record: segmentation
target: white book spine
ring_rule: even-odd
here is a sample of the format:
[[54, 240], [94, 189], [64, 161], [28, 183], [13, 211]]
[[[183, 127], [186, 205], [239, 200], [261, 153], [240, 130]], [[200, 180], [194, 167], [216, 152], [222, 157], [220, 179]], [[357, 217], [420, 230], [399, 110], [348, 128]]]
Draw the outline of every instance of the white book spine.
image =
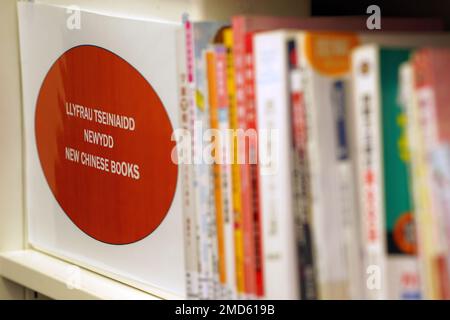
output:
[[423, 233], [424, 227], [427, 227], [427, 221], [423, 218], [427, 211], [422, 200], [424, 196], [422, 171], [423, 165], [420, 158], [423, 153], [423, 144], [419, 122], [418, 108], [417, 104], [416, 93], [414, 87], [414, 75], [413, 68], [409, 63], [405, 63], [400, 67], [401, 102], [405, 109], [407, 117], [407, 128], [408, 144], [410, 155], [410, 169], [411, 187], [414, 211], [414, 216], [416, 223], [416, 233], [418, 248], [418, 258], [419, 284], [422, 298], [428, 298], [432, 297], [428, 287], [433, 281], [426, 272], [427, 256], [426, 248], [429, 237]]
[[[350, 278], [349, 267], [355, 255], [353, 233], [354, 209], [352, 167], [349, 152], [346, 115], [347, 111], [348, 72], [332, 75], [320, 71], [308, 53], [310, 49], [308, 33], [301, 33], [298, 38], [299, 48], [299, 59], [302, 72], [308, 129], [308, 152], [311, 181], [313, 231], [318, 288], [318, 296], [324, 299], [347, 299], [350, 295]], [[322, 44], [329, 43], [313, 54], [326, 56], [332, 54], [330, 49], [341, 44], [343, 40], [338, 37], [330, 39], [324, 38]]]
[[[320, 213], [323, 209], [323, 205], [320, 194], [321, 193], [320, 174], [320, 158], [319, 150], [320, 144], [317, 140], [320, 129], [318, 125], [318, 110], [314, 109], [315, 100], [312, 77], [313, 72], [305, 58], [304, 34], [302, 32], [297, 39], [298, 45], [299, 64], [302, 71], [302, 79], [304, 95], [306, 115], [307, 133], [308, 131], [307, 147], [310, 176], [312, 223], [313, 253], [314, 266], [316, 277], [316, 294], [318, 298], [323, 296], [324, 273], [326, 269], [326, 257], [324, 257], [327, 236], [324, 229], [324, 219]], [[329, 197], [327, 201], [332, 201]]]
[[381, 114], [379, 62], [379, 49], [375, 46], [367, 45], [357, 48], [352, 55], [353, 95], [353, 108], [355, 124], [355, 150], [359, 196], [359, 201], [361, 216], [362, 239], [364, 254], [363, 269], [365, 273], [365, 280], [364, 291], [367, 299], [387, 299], [387, 280], [385, 264], [384, 210], [382, 162], [382, 151]]
[[364, 275], [362, 271], [363, 260], [361, 238], [361, 219], [358, 205], [359, 197], [358, 199], [359, 190], [356, 182], [357, 180], [355, 158], [355, 137], [353, 125], [354, 123], [353, 104], [353, 91], [351, 76], [347, 83], [346, 103], [348, 138], [351, 166], [349, 177], [348, 179], [351, 180], [352, 185], [350, 190], [351, 194], [349, 201], [352, 202], [352, 210], [350, 214], [346, 216], [348, 218], [345, 222], [345, 235], [348, 246], [347, 254], [349, 281], [350, 281], [349, 290], [349, 298], [354, 300], [363, 298]]
[[[182, 156], [178, 158], [179, 167], [182, 171], [181, 175], [181, 179], [183, 198], [183, 205], [185, 241], [186, 281], [187, 298], [192, 299], [197, 299], [199, 286], [198, 283], [198, 261], [197, 226], [194, 186], [194, 173], [193, 166], [190, 160], [192, 159], [192, 149], [184, 150], [179, 148], [185, 145], [185, 141], [179, 141], [183, 144], [178, 145], [178, 154]], [[192, 118], [195, 106], [189, 96], [188, 77], [186, 47], [186, 37], [185, 30], [181, 29], [178, 34], [178, 47], [179, 85], [179, 93], [180, 99], [179, 103], [180, 111], [180, 120], [182, 132], [182, 139], [192, 138], [191, 133], [193, 129], [193, 123]]]
[[289, 99], [287, 46], [288, 34], [281, 32], [272, 32], [254, 36], [256, 97], [258, 130], [258, 149], [260, 172], [261, 207], [263, 232], [263, 237], [264, 284], [267, 299], [295, 299], [299, 298], [298, 268], [295, 241], [291, 177], [292, 147], [291, 115]]
[[234, 224], [232, 202], [232, 181], [230, 159], [232, 145], [231, 147], [232, 137], [228, 135], [229, 127], [229, 109], [226, 108], [219, 111], [219, 118], [220, 128], [223, 139], [223, 163], [221, 167], [223, 204], [224, 216], [224, 227], [225, 249], [226, 271], [226, 281], [227, 285], [225, 289], [225, 298], [234, 299], [236, 295], [236, 284], [235, 261], [234, 229]]
[[192, 22], [186, 35], [186, 41], [187, 63], [189, 83], [189, 94], [190, 102], [193, 107], [192, 118], [193, 128], [191, 133], [192, 143], [192, 153], [194, 186], [193, 190], [196, 221], [195, 226], [197, 239], [198, 275], [198, 295], [199, 299], [210, 299], [213, 295], [212, 275], [213, 271], [213, 265], [210, 238], [210, 210], [212, 210], [210, 186], [210, 165], [203, 162], [203, 139], [204, 131], [208, 126], [207, 109], [202, 108], [198, 105], [207, 99], [199, 101], [198, 94], [205, 92], [204, 83], [204, 67], [196, 56], [195, 37], [196, 27]]

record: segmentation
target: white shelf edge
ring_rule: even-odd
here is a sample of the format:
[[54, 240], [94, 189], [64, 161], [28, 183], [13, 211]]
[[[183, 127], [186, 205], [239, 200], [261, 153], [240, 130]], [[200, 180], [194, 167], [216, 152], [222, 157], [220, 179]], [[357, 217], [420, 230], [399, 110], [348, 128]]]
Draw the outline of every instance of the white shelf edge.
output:
[[[122, 283], [87, 270], [43, 253], [30, 249], [28, 250], [11, 251], [0, 253], [0, 276], [4, 277], [10, 280], [54, 299], [122, 299], [145, 300], [159, 300], [160, 298], [144, 292]], [[74, 284], [69, 288], [68, 282]]]

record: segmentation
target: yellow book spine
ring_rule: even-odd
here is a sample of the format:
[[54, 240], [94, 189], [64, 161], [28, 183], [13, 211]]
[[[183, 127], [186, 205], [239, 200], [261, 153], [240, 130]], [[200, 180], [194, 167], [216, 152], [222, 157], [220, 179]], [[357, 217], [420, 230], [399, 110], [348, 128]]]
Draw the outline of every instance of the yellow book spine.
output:
[[418, 106], [416, 100], [411, 109], [411, 130], [414, 135], [414, 145], [412, 149], [412, 170], [415, 206], [417, 225], [417, 231], [419, 243], [419, 250], [422, 272], [422, 281], [425, 299], [441, 299], [439, 291], [439, 269], [436, 257], [439, 256], [439, 252], [436, 237], [435, 222], [433, 218], [433, 208], [430, 189], [430, 169], [427, 162], [423, 138], [423, 133], [419, 121]]
[[229, 28], [224, 31], [224, 42], [227, 52], [227, 87], [229, 98], [229, 114], [230, 128], [234, 133], [231, 138], [232, 156], [232, 164], [231, 168], [232, 174], [232, 200], [235, 230], [235, 234], [234, 238], [235, 242], [236, 270], [236, 283], [237, 291], [241, 294], [245, 292], [244, 280], [244, 256], [243, 249], [244, 245], [243, 240], [242, 219], [241, 198], [240, 171], [240, 167], [238, 163], [238, 137], [236, 134], [238, 127], [238, 122], [234, 68], [234, 64], [232, 51], [233, 43], [233, 38], [232, 29]]

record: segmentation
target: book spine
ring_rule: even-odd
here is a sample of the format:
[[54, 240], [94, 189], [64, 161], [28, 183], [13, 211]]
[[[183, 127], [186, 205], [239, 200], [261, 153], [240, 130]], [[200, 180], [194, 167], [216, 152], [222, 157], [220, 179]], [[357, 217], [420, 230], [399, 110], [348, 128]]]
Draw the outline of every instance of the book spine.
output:
[[409, 49], [398, 49], [380, 48], [379, 55], [380, 85], [382, 89], [381, 117], [383, 174], [384, 180], [383, 186], [384, 194], [384, 235], [386, 243], [386, 275], [388, 282], [387, 299], [417, 299], [419, 295], [418, 287], [413, 285], [418, 275], [416, 255], [416, 245], [415, 234], [410, 232], [414, 229], [414, 213], [411, 201], [411, 195], [409, 191], [410, 181], [408, 176], [409, 156], [409, 151], [407, 147], [406, 122], [405, 110], [400, 103], [399, 79], [398, 72], [400, 66], [408, 60], [410, 53]]
[[239, 140], [237, 135], [238, 125], [238, 116], [236, 96], [236, 90], [234, 66], [233, 43], [233, 33], [232, 29], [227, 29], [224, 34], [224, 39], [227, 52], [227, 87], [229, 99], [229, 122], [230, 128], [233, 132], [232, 139], [231, 161], [232, 161], [231, 169], [232, 181], [232, 205], [234, 224], [234, 236], [236, 283], [237, 294], [240, 295], [244, 294], [244, 254], [242, 216], [241, 193], [241, 186], [239, 158]]
[[423, 142], [419, 119], [417, 99], [416, 92], [414, 88], [414, 74], [412, 64], [408, 62], [403, 64], [400, 69], [400, 101], [405, 111], [407, 120], [406, 125], [406, 132], [408, 139], [408, 146], [410, 158], [409, 173], [411, 183], [410, 188], [413, 202], [417, 247], [417, 261], [418, 273], [415, 285], [420, 288], [420, 298], [433, 299], [432, 287], [433, 283], [433, 276], [426, 272], [428, 268], [429, 241], [430, 237], [429, 231], [430, 225], [427, 221], [426, 215], [429, 209], [425, 209], [428, 201], [421, 200], [429, 197], [428, 190], [422, 189], [423, 179], [422, 175], [424, 168], [421, 158], [423, 154]]
[[[198, 279], [199, 275], [198, 264], [198, 232], [195, 201], [194, 172], [194, 168], [192, 163], [193, 155], [193, 151], [191, 147], [191, 151], [185, 149], [182, 153], [188, 157], [181, 165], [183, 168], [182, 172], [183, 198], [184, 221], [185, 233], [186, 276], [187, 298], [196, 300], [199, 296], [199, 286]], [[191, 43], [191, 36], [192, 26], [187, 19], [183, 21], [185, 27], [180, 31], [179, 48], [180, 54], [179, 65], [182, 71], [180, 75], [180, 113], [181, 125], [186, 135], [184, 138], [189, 137], [192, 147], [193, 122], [193, 118], [195, 105], [192, 99], [190, 99], [190, 92], [189, 83], [192, 79], [189, 64], [192, 58], [188, 50]], [[189, 154], [184, 153], [189, 151]]]
[[299, 258], [298, 268], [301, 292], [301, 299], [306, 300], [313, 300], [318, 298], [317, 293], [313, 251], [314, 250], [312, 232], [312, 204], [310, 178], [307, 143], [308, 139], [306, 108], [304, 98], [302, 69], [297, 66], [297, 53], [296, 42], [292, 41], [288, 51], [289, 58], [290, 80], [290, 98], [292, 118], [293, 145], [292, 146], [294, 154], [292, 171], [293, 183], [293, 195], [297, 250]]
[[439, 203], [440, 222], [438, 231], [441, 236], [440, 242], [441, 242], [442, 253], [440, 256], [438, 265], [440, 266], [440, 288], [441, 296], [446, 300], [450, 299], [449, 254], [449, 221], [448, 212], [450, 212], [450, 158], [449, 145], [446, 143], [441, 143], [432, 153], [429, 158], [431, 161], [431, 166], [433, 169], [433, 191], [436, 195], [436, 199]]
[[[328, 154], [323, 157], [322, 150], [333, 150], [332, 140], [328, 139], [321, 139], [320, 130], [327, 132], [330, 130], [328, 121], [332, 110], [328, 110], [326, 105], [321, 105], [316, 100], [320, 101], [321, 97], [326, 96], [326, 88], [321, 92], [317, 92], [320, 96], [316, 98], [314, 85], [315, 81], [315, 72], [307, 60], [306, 50], [312, 46], [306, 46], [306, 40], [307, 34], [303, 33], [297, 38], [299, 49], [298, 59], [302, 74], [306, 120], [308, 136], [307, 143], [307, 149], [309, 165], [310, 182], [311, 202], [311, 207], [313, 246], [312, 257], [313, 255], [317, 299], [329, 299], [330, 290], [328, 290], [328, 262], [333, 254], [328, 254], [330, 243], [329, 239], [331, 234], [327, 234], [327, 225], [331, 223], [334, 224], [334, 219], [327, 217], [327, 203], [334, 203], [336, 191], [332, 189], [333, 183], [325, 183], [325, 187], [330, 190], [327, 194], [325, 202], [323, 193], [324, 187], [322, 181], [326, 181], [332, 176], [330, 170], [332, 164], [324, 168], [323, 162], [331, 162], [332, 155]], [[331, 242], [331, 247], [334, 247], [338, 242]], [[325, 114], [320, 114], [321, 110], [326, 110]], [[339, 267], [338, 260], [334, 262]], [[325, 85], [327, 82], [321, 79]]]
[[231, 161], [232, 161], [231, 169], [232, 179], [232, 205], [234, 224], [235, 263], [236, 279], [236, 294], [240, 295], [244, 294], [244, 255], [243, 232], [241, 194], [241, 184], [239, 160], [239, 140], [236, 133], [239, 128], [238, 119], [235, 78], [233, 49], [234, 45], [232, 29], [228, 29], [224, 35], [225, 44], [227, 52], [227, 87], [229, 98], [229, 122], [230, 128], [233, 132], [232, 139]]
[[246, 134], [250, 131], [247, 131], [246, 106], [246, 99], [245, 84], [246, 76], [245, 33], [241, 25], [234, 20], [233, 23], [234, 43], [233, 50], [236, 87], [236, 98], [238, 117], [238, 128], [244, 130], [244, 135], [240, 140], [238, 153], [243, 156], [240, 163], [241, 193], [241, 199], [242, 221], [244, 242], [244, 280], [245, 294], [249, 297], [255, 296], [256, 291], [256, 278], [254, 244], [254, 233], [253, 235], [254, 226], [252, 214], [251, 187], [250, 181], [249, 150], [246, 141], [247, 141]]
[[256, 100], [257, 106], [258, 140], [258, 158], [260, 167], [261, 209], [263, 227], [264, 279], [265, 299], [299, 299], [298, 265], [295, 242], [291, 176], [292, 172], [292, 133], [290, 119], [288, 75], [287, 43], [288, 35], [281, 32], [266, 33], [262, 33], [254, 36]]
[[341, 207], [346, 210], [344, 221], [344, 231], [345, 243], [347, 243], [346, 258], [348, 270], [348, 279], [349, 283], [348, 290], [349, 299], [355, 300], [363, 298], [363, 284], [364, 276], [362, 270], [363, 261], [362, 256], [360, 211], [358, 209], [358, 193], [356, 181], [355, 162], [355, 138], [353, 125], [354, 123], [353, 118], [354, 118], [352, 106], [352, 92], [351, 77], [344, 82], [346, 87], [344, 100], [346, 125], [347, 133], [347, 139], [349, 156], [347, 168], [344, 170], [345, 174], [341, 175], [341, 185], [346, 191], [346, 205]]
[[426, 215], [425, 219], [429, 221], [430, 229], [430, 260], [427, 272], [432, 274], [434, 291], [433, 294], [438, 299], [444, 299], [442, 283], [445, 275], [442, 271], [441, 265], [445, 258], [440, 235], [440, 221], [438, 204], [436, 200], [435, 187], [433, 184], [433, 169], [430, 162], [429, 146], [426, 144], [435, 145], [434, 126], [435, 122], [434, 105], [434, 97], [430, 86], [421, 86], [416, 88], [419, 107], [419, 119], [423, 135], [424, 148], [422, 157], [424, 174], [424, 184], [427, 188], [429, 211]]
[[[348, 78], [334, 80], [332, 87], [332, 103], [334, 112], [337, 148], [336, 157], [338, 161], [337, 174], [338, 188], [340, 197], [337, 208], [342, 215], [343, 231], [341, 232], [343, 244], [344, 265], [346, 269], [345, 276], [345, 282], [342, 297], [353, 299], [361, 299], [361, 293], [362, 276], [361, 269], [362, 264], [360, 240], [360, 221], [357, 208], [356, 197], [355, 175], [353, 159], [354, 157], [351, 148], [351, 125], [354, 123], [349, 119], [351, 111], [351, 84]], [[351, 58], [349, 52], [347, 57]]]
[[198, 279], [200, 299], [209, 299], [214, 296], [214, 266], [211, 223], [211, 217], [214, 211], [212, 206], [211, 195], [210, 166], [203, 161], [203, 137], [205, 129], [209, 127], [207, 103], [205, 96], [207, 91], [204, 85], [206, 76], [203, 56], [196, 52], [201, 49], [195, 47], [196, 42], [195, 39], [196, 25], [190, 22], [184, 25], [186, 29], [188, 64], [187, 62], [190, 99], [194, 106], [193, 121], [194, 122], [192, 135], [193, 141], [194, 186], [198, 244], [198, 255], [199, 259], [198, 263], [199, 275]]
[[[209, 253], [211, 272], [210, 271], [209, 290], [209, 295], [208, 299], [220, 299], [220, 295], [219, 264], [218, 232], [217, 227], [217, 219], [215, 201], [215, 182], [214, 165], [215, 161], [213, 152], [207, 156], [213, 156], [212, 160], [206, 158], [204, 159], [205, 165], [204, 178], [205, 183], [204, 187], [206, 192], [204, 200], [206, 202], [207, 214], [207, 244]], [[210, 100], [208, 86], [208, 59], [207, 59], [209, 51], [207, 48], [202, 51], [202, 59], [204, 83], [203, 98], [203, 130], [204, 134], [203, 137], [207, 137], [207, 143], [213, 146], [215, 142], [214, 134], [210, 127], [211, 126], [210, 113]]]
[[360, 262], [358, 243], [354, 240], [357, 235], [357, 222], [355, 206], [355, 197], [353, 168], [350, 156], [348, 141], [348, 126], [347, 119], [348, 105], [347, 101], [349, 88], [347, 78], [343, 77], [339, 79], [332, 80], [331, 91], [331, 102], [334, 119], [334, 126], [336, 149], [335, 157], [336, 163], [336, 189], [339, 196], [336, 206], [337, 211], [340, 215], [337, 221], [340, 222], [342, 229], [336, 238], [340, 240], [341, 264], [341, 271], [337, 273], [333, 281], [335, 288], [335, 297], [346, 298], [350, 298], [351, 294], [352, 276], [350, 272], [354, 272], [356, 276], [360, 276], [358, 266]]
[[383, 185], [382, 165], [381, 161], [382, 157], [381, 141], [380, 96], [379, 56], [378, 49], [372, 46], [363, 46], [354, 51], [352, 57], [352, 70], [354, 91], [353, 96], [353, 110], [355, 118], [356, 152], [357, 177], [360, 202], [360, 209], [362, 221], [364, 260], [363, 268], [366, 274], [365, 296], [369, 299], [387, 299], [387, 289], [385, 273], [385, 245], [383, 229], [384, 223]]
[[218, 109], [218, 121], [220, 133], [221, 151], [221, 162], [220, 164], [221, 174], [223, 209], [224, 231], [225, 255], [225, 266], [226, 272], [224, 285], [225, 289], [223, 297], [229, 299], [233, 299], [235, 295], [235, 261], [234, 238], [234, 223], [232, 206], [231, 169], [231, 149], [232, 135], [230, 135], [229, 112], [229, 100], [227, 88], [227, 56], [225, 47], [221, 46], [216, 46], [216, 71], [217, 87]]
[[435, 177], [439, 175], [434, 164], [436, 159], [436, 152], [439, 148], [437, 108], [430, 58], [425, 51], [415, 57], [414, 63], [415, 75], [415, 88], [417, 96], [419, 115], [418, 115], [421, 128], [424, 149], [423, 147], [422, 161], [424, 172], [424, 182], [427, 186], [428, 203], [430, 210], [425, 215], [424, 220], [428, 222], [429, 228], [429, 246], [423, 254], [428, 255], [428, 260], [424, 270], [431, 282], [429, 292], [434, 298], [441, 299], [450, 299], [450, 294], [448, 268], [446, 242], [443, 236], [446, 231], [441, 229], [445, 226], [444, 214], [440, 203], [439, 194], [442, 187]]
[[220, 285], [225, 287], [226, 281], [225, 248], [224, 235], [224, 221], [222, 184], [221, 151], [222, 147], [221, 143], [219, 127], [219, 111], [218, 90], [217, 85], [218, 79], [217, 66], [216, 62], [217, 58], [215, 53], [212, 48], [206, 52], [207, 79], [208, 87], [209, 115], [211, 134], [214, 134], [212, 143], [214, 144], [212, 157], [214, 161], [212, 167], [214, 184], [213, 182], [214, 194], [215, 216], [216, 228], [218, 264], [217, 266]]
[[350, 75], [349, 59], [351, 50], [358, 42], [357, 36], [352, 33], [322, 32], [304, 32], [299, 38], [299, 63], [303, 70], [304, 96], [308, 121], [308, 153], [311, 182], [314, 252], [318, 298], [326, 299], [345, 299], [349, 297], [350, 289], [349, 259], [352, 247], [350, 242], [355, 240], [351, 238], [351, 222], [354, 216], [353, 182], [347, 135], [346, 110], [347, 82]]
[[[257, 297], [261, 297], [264, 295], [263, 272], [262, 249], [263, 244], [261, 234], [260, 200], [259, 169], [257, 155], [257, 135], [250, 135], [248, 143], [248, 166], [250, 183], [249, 184], [249, 190], [251, 206], [250, 205], [253, 229], [252, 231], [254, 248], [252, 254], [254, 253], [255, 285], [255, 292]], [[257, 133], [255, 90], [253, 52], [253, 33], [246, 33], [246, 39], [245, 80], [246, 117], [246, 128]]]
[[419, 118], [419, 113], [416, 92], [414, 88], [414, 74], [412, 65], [408, 63], [401, 67], [401, 100], [406, 111], [407, 119], [407, 126], [408, 144], [410, 156], [410, 167], [411, 187], [414, 210], [414, 215], [416, 222], [416, 232], [418, 248], [419, 285], [421, 289], [421, 297], [427, 299], [435, 299], [435, 274], [430, 272], [431, 268], [430, 264], [432, 248], [432, 224], [429, 218], [430, 209], [430, 201], [429, 188], [426, 187], [426, 183], [424, 177], [424, 172], [427, 170], [424, 155], [424, 149], [423, 140]]

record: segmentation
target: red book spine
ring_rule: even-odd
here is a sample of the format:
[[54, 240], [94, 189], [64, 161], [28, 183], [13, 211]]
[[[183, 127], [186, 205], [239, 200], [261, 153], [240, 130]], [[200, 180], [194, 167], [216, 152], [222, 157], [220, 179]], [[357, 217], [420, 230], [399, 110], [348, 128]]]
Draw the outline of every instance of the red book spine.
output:
[[253, 33], [247, 33], [245, 41], [245, 51], [246, 55], [245, 62], [245, 88], [246, 110], [246, 123], [247, 129], [255, 131], [255, 135], [251, 135], [249, 138], [248, 153], [249, 155], [250, 197], [253, 222], [253, 240], [255, 259], [256, 295], [260, 297], [264, 295], [263, 265], [262, 236], [262, 225], [260, 209], [260, 192], [259, 177], [258, 152], [258, 143], [256, 134], [257, 130], [256, 98], [255, 93], [254, 65], [253, 58]]
[[[254, 233], [254, 226], [252, 212], [252, 206], [249, 158], [248, 140], [244, 134], [239, 137], [238, 159], [240, 162], [241, 184], [241, 198], [243, 225], [244, 251], [244, 284], [246, 294], [256, 294], [256, 279]], [[245, 33], [239, 20], [233, 20], [234, 44], [233, 50], [235, 67], [236, 93], [236, 99], [238, 115], [238, 121], [239, 129], [247, 130], [245, 78]]]

